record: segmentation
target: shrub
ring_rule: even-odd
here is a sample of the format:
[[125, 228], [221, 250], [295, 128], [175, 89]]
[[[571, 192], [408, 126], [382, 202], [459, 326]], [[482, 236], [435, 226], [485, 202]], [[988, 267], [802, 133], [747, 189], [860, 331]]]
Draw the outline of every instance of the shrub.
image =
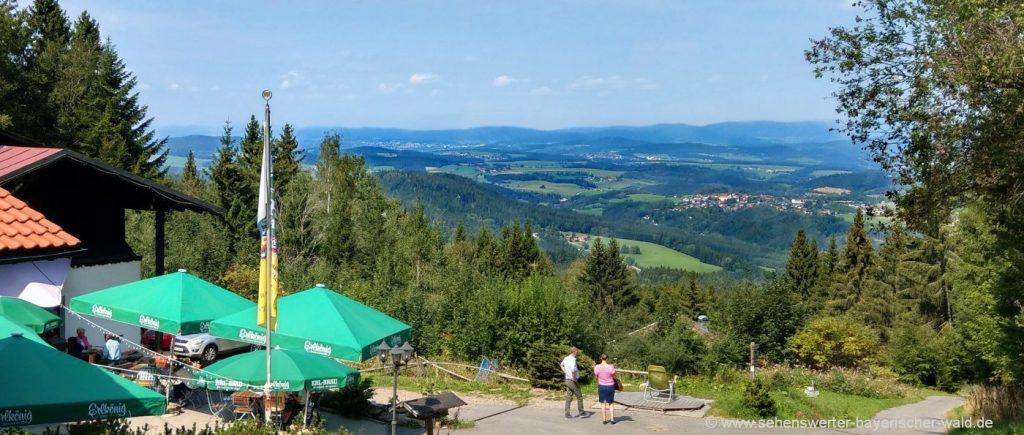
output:
[[893, 329], [885, 354], [885, 359], [888, 365], [898, 375], [900, 380], [908, 383], [938, 387], [948, 391], [956, 390], [959, 385], [957, 373], [957, 362], [960, 358], [951, 358], [949, 354], [957, 352], [952, 331], [944, 330], [937, 332], [927, 324], [916, 324], [904, 322]]
[[361, 379], [359, 382], [347, 385], [339, 391], [334, 391], [326, 393], [321, 402], [321, 406], [325, 409], [330, 410], [346, 417], [355, 418], [363, 417], [369, 415], [372, 405], [370, 400], [373, 396], [374, 392], [371, 379]]
[[871, 363], [879, 345], [879, 340], [875, 332], [868, 327], [847, 317], [821, 317], [813, 320], [790, 339], [790, 349], [804, 365], [818, 369], [824, 369], [832, 367], [866, 367]]
[[705, 353], [705, 341], [689, 329], [690, 322], [677, 322], [670, 330], [662, 334], [638, 334], [630, 336], [614, 345], [609, 353], [613, 359], [625, 364], [642, 369], [649, 365], [659, 365], [665, 367], [667, 371], [679, 374], [694, 374], [698, 372], [698, 364], [701, 358]]
[[[540, 388], [558, 389], [564, 387], [564, 376], [561, 370], [561, 362], [568, 354], [569, 346], [559, 345], [550, 345], [538, 342], [529, 346], [527, 353], [527, 370], [532, 386]], [[580, 352], [577, 358], [577, 364], [580, 373], [579, 380], [580, 384], [589, 384], [593, 375], [594, 360]]]
[[742, 402], [744, 406], [752, 410], [760, 417], [765, 418], [774, 416], [776, 412], [776, 404], [770, 395], [770, 384], [762, 377], [758, 377], [748, 383], [744, 391]]
[[821, 390], [864, 397], [884, 399], [905, 397], [907, 393], [907, 387], [897, 382], [895, 377], [883, 374], [872, 374], [857, 370], [839, 368], [835, 368], [820, 372], [803, 368], [773, 368], [762, 370], [762, 374], [770, 384], [772, 388], [777, 390], [802, 389], [814, 382], [817, 388]]

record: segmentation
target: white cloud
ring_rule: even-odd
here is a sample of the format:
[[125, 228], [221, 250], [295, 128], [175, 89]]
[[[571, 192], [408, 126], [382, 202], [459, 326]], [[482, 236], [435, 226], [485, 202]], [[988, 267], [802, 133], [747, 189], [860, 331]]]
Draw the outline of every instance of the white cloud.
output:
[[378, 91], [386, 94], [390, 94], [395, 92], [402, 87], [402, 83], [394, 83], [390, 84], [382, 82], [377, 86]]
[[496, 87], [506, 87], [514, 83], [518, 80], [511, 77], [507, 75], [500, 75], [493, 80], [492, 85]]
[[297, 71], [293, 69], [281, 76], [280, 88], [284, 89], [288, 89], [296, 85], [299, 81], [303, 79], [303, 75]]
[[173, 91], [178, 90], [180, 87], [181, 86], [177, 83], [172, 83], [169, 85], [169, 89]]
[[657, 84], [645, 78], [635, 78], [629, 79], [616, 75], [605, 77], [585, 76], [575, 81], [569, 85], [569, 89], [584, 90], [650, 90], [657, 89]]
[[408, 80], [408, 83], [412, 85], [419, 85], [428, 83], [433, 82], [439, 79], [438, 75], [427, 73], [413, 73]]
[[543, 87], [539, 87], [531, 90], [528, 95], [535, 96], [544, 96], [549, 95], [552, 93], [552, 89], [548, 87], [544, 86]]

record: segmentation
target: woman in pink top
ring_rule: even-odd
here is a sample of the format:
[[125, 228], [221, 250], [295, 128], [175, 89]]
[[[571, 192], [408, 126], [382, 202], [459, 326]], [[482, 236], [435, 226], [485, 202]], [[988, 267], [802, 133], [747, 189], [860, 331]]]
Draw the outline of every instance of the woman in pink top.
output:
[[601, 411], [603, 420], [603, 424], [615, 424], [613, 402], [614, 404], [614, 396], [616, 388], [615, 375], [616, 372], [615, 367], [607, 362], [608, 354], [602, 353], [600, 357], [601, 362], [594, 367], [594, 373], [598, 381], [598, 389], [599, 401], [601, 405]]

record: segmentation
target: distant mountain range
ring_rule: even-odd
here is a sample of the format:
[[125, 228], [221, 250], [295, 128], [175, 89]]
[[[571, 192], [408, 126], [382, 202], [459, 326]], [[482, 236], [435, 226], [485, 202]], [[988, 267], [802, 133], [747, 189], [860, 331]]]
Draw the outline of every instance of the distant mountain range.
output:
[[[833, 124], [826, 122], [809, 121], [803, 122], [782, 122], [759, 121], [755, 122], [729, 122], [698, 126], [683, 124], [659, 124], [647, 126], [624, 126], [588, 127], [546, 130], [502, 126], [436, 130], [413, 130], [390, 128], [305, 127], [295, 130], [302, 149], [315, 149], [326, 132], [337, 132], [343, 136], [343, 147], [348, 148], [363, 146], [396, 146], [414, 148], [418, 145], [429, 147], [442, 145], [455, 146], [471, 146], [476, 145], [520, 147], [539, 151], [552, 144], [564, 145], [577, 143], [586, 145], [609, 141], [619, 143], [634, 141], [644, 143], [695, 143], [749, 147], [817, 145], [845, 140], [844, 136], [830, 130]], [[170, 136], [168, 143], [171, 155], [184, 156], [190, 149], [203, 158], [209, 157], [219, 147], [219, 136], [211, 134], [187, 134], [191, 132], [207, 133], [210, 127], [166, 127], [158, 129], [158, 133]]]

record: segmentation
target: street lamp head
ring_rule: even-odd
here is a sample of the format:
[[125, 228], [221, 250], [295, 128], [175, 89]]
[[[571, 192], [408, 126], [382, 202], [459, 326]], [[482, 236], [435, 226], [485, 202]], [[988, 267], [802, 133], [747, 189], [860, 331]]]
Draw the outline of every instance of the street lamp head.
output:
[[411, 359], [414, 354], [415, 350], [408, 341], [406, 342], [399, 348], [402, 352], [402, 356], [403, 362], [407, 362]]
[[382, 341], [377, 347], [379, 353], [379, 357], [383, 365], [387, 362], [387, 357], [391, 349], [392, 348]]
[[272, 92], [269, 90], [263, 90], [262, 93], [262, 97], [265, 101], [269, 102], [272, 97]]

